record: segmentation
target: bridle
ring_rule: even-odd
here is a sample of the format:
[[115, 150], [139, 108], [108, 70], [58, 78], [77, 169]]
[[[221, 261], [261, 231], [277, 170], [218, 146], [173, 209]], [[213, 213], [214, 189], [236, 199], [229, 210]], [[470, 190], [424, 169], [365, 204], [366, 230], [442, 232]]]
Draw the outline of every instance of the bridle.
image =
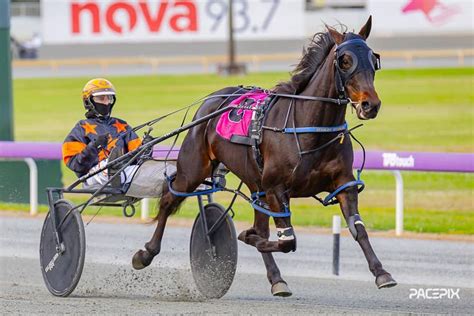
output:
[[[377, 70], [381, 69], [380, 55], [373, 52], [362, 38], [355, 37], [347, 40], [336, 46], [334, 53], [334, 61], [335, 81], [337, 93], [339, 98], [346, 98], [345, 85], [355, 74], [361, 71], [368, 71], [374, 74]], [[340, 64], [345, 53], [352, 58], [352, 66], [348, 69], [343, 69]], [[350, 33], [345, 36], [355, 36]]]
[[[336, 46], [334, 53], [334, 71], [336, 90], [339, 98], [332, 98], [312, 96], [307, 96], [292, 94], [279, 93], [271, 91], [265, 91], [270, 95], [293, 99], [326, 102], [341, 105], [352, 104], [350, 105], [355, 106], [359, 103], [351, 100], [347, 95], [345, 89], [346, 83], [357, 73], [361, 71], [369, 71], [374, 74], [377, 70], [381, 69], [380, 55], [371, 50], [363, 39], [352, 33], [347, 33], [345, 37], [353, 37]], [[352, 57], [352, 66], [348, 69], [341, 68], [340, 63], [345, 53]]]

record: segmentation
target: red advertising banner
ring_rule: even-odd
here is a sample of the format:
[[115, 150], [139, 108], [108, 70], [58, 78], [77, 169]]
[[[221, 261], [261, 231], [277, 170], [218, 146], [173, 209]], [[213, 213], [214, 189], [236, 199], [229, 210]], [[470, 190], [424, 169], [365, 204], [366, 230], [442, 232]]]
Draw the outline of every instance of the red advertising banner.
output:
[[[183, 0], [179, 1], [139, 0], [87, 0], [41, 0], [42, 16], [42, 35], [46, 43], [81, 43], [126, 42], [177, 41], [202, 40], [225, 40], [227, 36], [228, 18], [228, 0]], [[304, 1], [294, 0], [234, 0], [234, 28], [237, 39], [263, 39], [304, 37]]]

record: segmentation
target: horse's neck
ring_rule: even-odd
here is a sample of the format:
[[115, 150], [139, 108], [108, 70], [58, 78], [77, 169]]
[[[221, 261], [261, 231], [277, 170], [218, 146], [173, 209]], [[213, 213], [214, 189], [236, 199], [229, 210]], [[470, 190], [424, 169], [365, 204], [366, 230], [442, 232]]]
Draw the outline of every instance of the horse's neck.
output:
[[[338, 104], [316, 101], [304, 101], [304, 109], [299, 110], [296, 111], [298, 124], [301, 126], [310, 124], [314, 126], [333, 126], [343, 124], [345, 120], [346, 106], [336, 105]], [[328, 57], [324, 63], [315, 73], [307, 86], [301, 94], [301, 95], [331, 98], [336, 99], [338, 98], [335, 82], [332, 57]], [[331, 52], [328, 56], [332, 56]]]

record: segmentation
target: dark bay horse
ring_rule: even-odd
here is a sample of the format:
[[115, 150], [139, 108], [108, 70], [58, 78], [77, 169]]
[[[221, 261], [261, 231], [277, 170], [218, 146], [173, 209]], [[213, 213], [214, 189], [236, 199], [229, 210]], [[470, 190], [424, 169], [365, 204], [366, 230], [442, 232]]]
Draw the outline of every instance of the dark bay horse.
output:
[[[264, 200], [272, 212], [288, 213], [290, 198], [310, 197], [322, 192], [332, 192], [355, 180], [353, 173], [353, 150], [350, 137], [342, 137], [335, 142], [331, 142], [338, 133], [318, 133], [284, 134], [264, 128], [262, 141], [259, 147], [264, 166], [259, 166], [250, 147], [232, 143], [220, 137], [216, 132], [217, 119], [212, 119], [206, 124], [200, 124], [190, 129], [183, 142], [177, 162], [177, 173], [172, 186], [175, 191], [192, 192], [212, 173], [217, 164], [222, 163], [246, 184], [251, 192], [266, 192]], [[305, 51], [289, 82], [278, 84], [271, 92], [278, 94], [291, 94], [300, 98], [279, 97], [265, 117], [265, 126], [281, 127], [290, 122], [293, 128], [303, 126], [315, 126], [328, 127], [345, 125], [346, 105], [300, 97], [323, 97], [335, 100], [349, 97], [359, 119], [375, 119], [382, 104], [374, 88], [375, 71], [379, 63], [378, 57], [365, 43], [371, 28], [371, 17], [358, 33], [341, 33], [330, 27], [327, 32], [317, 33]], [[296, 250], [296, 238], [291, 223], [291, 216], [273, 217], [278, 233], [278, 241], [269, 241], [269, 216], [259, 211], [255, 211], [253, 226], [239, 235], [239, 240], [255, 247], [262, 254], [273, 295], [288, 296], [292, 293], [281, 276], [271, 252], [288, 252]], [[351, 233], [362, 249], [379, 288], [395, 286], [396, 282], [383, 267], [373, 250], [358, 210], [358, 187], [349, 186], [339, 192], [336, 197]], [[165, 184], [156, 219], [157, 227], [150, 241], [145, 244], [145, 250], [139, 250], [133, 257], [132, 264], [135, 269], [141, 269], [149, 265], [155, 256], [160, 252], [161, 242], [168, 217], [176, 211], [184, 197], [174, 195]], [[228, 98], [216, 98], [205, 101], [198, 110], [194, 119], [203, 117], [230, 103]], [[240, 91], [240, 87], [227, 87], [214, 94], [231, 94]], [[326, 146], [320, 150], [310, 150], [322, 146]]]

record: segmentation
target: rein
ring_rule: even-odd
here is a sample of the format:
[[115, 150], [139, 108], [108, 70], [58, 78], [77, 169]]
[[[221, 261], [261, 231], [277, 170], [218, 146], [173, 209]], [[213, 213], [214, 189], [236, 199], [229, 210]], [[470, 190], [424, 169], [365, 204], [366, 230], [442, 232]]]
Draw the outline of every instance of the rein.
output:
[[[174, 114], [178, 113], [182, 111], [187, 110], [194, 106], [210, 99], [217, 98], [226, 98], [221, 105], [231, 97], [237, 97], [245, 95], [247, 92], [242, 93], [225, 94], [209, 95], [201, 98], [186, 106], [174, 111], [168, 113], [162, 116], [153, 119], [137, 126], [128, 131], [120, 133], [117, 137], [124, 137], [132, 131], [135, 132], [145, 127], [150, 127], [154, 125], [164, 119]], [[272, 92], [271, 90], [261, 89], [269, 95], [287, 98], [305, 100], [327, 102], [336, 104], [341, 105], [353, 104], [357, 104], [357, 102], [353, 102], [350, 98], [338, 98], [338, 99], [322, 97], [307, 96], [278, 93]], [[248, 110], [253, 110], [253, 108], [248, 108]]]
[[338, 104], [339, 105], [346, 105], [350, 103], [353, 104], [358, 102], [354, 102], [349, 98], [336, 98], [338, 99], [332, 98], [322, 97], [312, 96], [296, 95], [280, 93], [275, 93], [270, 91], [264, 90], [266, 92], [270, 95], [288, 98], [295, 99], [326, 102]]
[[[292, 99], [290, 103], [283, 128], [264, 126], [263, 124], [262, 129], [287, 134], [294, 134], [296, 143], [297, 143], [298, 153], [301, 159], [302, 155], [313, 153], [322, 149], [328, 146], [340, 138], [340, 143], [342, 144], [345, 135], [351, 131], [362, 126], [362, 124], [350, 129], [348, 129], [347, 121], [340, 125], [332, 126], [318, 126], [296, 127], [295, 116], [295, 111], [293, 110], [294, 100], [297, 99], [326, 102], [333, 103], [340, 105], [355, 104], [350, 98], [340, 98], [336, 99], [332, 98], [304, 96], [267, 92], [270, 95], [288, 98]], [[316, 133], [332, 133], [335, 132], [342, 132], [326, 143], [315, 149], [311, 150], [302, 151], [297, 134]], [[287, 127], [289, 120], [290, 112], [293, 112], [293, 127]]]

